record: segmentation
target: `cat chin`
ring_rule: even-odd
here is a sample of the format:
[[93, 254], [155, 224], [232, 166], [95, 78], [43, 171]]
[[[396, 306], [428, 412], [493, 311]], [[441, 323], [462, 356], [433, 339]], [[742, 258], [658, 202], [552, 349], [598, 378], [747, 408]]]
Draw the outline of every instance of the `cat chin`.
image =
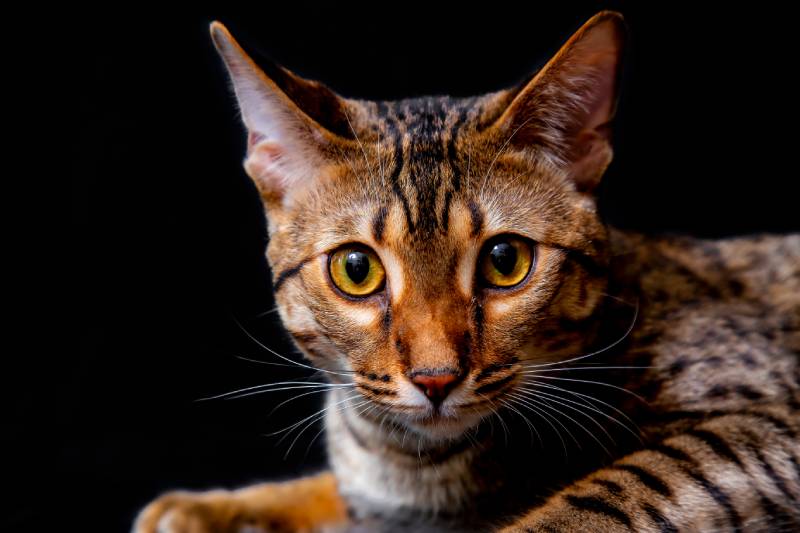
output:
[[432, 442], [440, 443], [444, 441], [453, 441], [458, 440], [463, 436], [465, 432], [473, 428], [480, 422], [483, 417], [474, 413], [468, 413], [457, 416], [436, 416], [419, 419], [412, 419], [405, 421], [405, 425], [412, 431], [422, 437]]

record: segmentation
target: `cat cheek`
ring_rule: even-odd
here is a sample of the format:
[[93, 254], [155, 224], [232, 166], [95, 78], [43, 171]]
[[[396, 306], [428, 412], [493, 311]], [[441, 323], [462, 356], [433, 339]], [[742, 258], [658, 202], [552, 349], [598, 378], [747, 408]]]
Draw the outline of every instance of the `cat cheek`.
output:
[[357, 304], [349, 306], [342, 310], [343, 316], [354, 326], [363, 328], [370, 327], [374, 327], [378, 322], [380, 318], [380, 314], [376, 309], [371, 306], [362, 306]]

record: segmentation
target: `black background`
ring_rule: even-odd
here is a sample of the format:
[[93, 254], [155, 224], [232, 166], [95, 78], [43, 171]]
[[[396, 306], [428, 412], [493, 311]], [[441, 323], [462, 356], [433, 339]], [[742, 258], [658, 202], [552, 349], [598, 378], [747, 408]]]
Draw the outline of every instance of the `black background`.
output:
[[[631, 32], [622, 99], [616, 125], [616, 156], [601, 190], [601, 206], [608, 220], [622, 227], [651, 231], [677, 231], [706, 236], [800, 229], [794, 194], [797, 87], [791, 79], [797, 63], [789, 16], [759, 3], [744, 9], [661, 2], [556, 3], [488, 3], [447, 8], [395, 6], [265, 8], [237, 14], [214, 11], [170, 17], [153, 12], [86, 17], [77, 22], [69, 44], [78, 44], [68, 84], [78, 88], [79, 119], [68, 140], [73, 144], [74, 281], [70, 315], [76, 347], [58, 381], [58, 399], [51, 407], [45, 448], [56, 460], [63, 501], [92, 511], [89, 529], [126, 530], [137, 508], [165, 489], [234, 486], [262, 479], [288, 477], [317, 468], [322, 460], [321, 438], [305, 453], [318, 425], [306, 431], [285, 460], [288, 442], [264, 435], [314, 412], [315, 396], [298, 399], [269, 417], [272, 406], [290, 395], [278, 393], [231, 401], [195, 402], [199, 397], [309, 373], [243, 361], [236, 356], [276, 361], [237, 328], [235, 317], [276, 352], [293, 354], [272, 312], [269, 274], [262, 255], [266, 237], [259, 199], [241, 168], [245, 139], [222, 68], [208, 39], [208, 22], [219, 18], [241, 42], [307, 77], [321, 80], [345, 96], [387, 99], [424, 94], [470, 95], [498, 89], [517, 81], [542, 64], [584, 20], [604, 6], [624, 12]], [[43, 510], [31, 500], [11, 515], [12, 526], [37, 517]], [[30, 416], [24, 395], [10, 431], [23, 435]]]

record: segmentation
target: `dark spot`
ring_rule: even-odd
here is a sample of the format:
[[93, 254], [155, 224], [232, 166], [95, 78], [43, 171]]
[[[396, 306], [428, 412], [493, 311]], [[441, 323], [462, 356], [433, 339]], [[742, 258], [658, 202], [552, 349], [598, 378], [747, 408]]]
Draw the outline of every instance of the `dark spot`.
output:
[[752, 355], [748, 353], [743, 353], [745, 354], [740, 354], [740, 360], [746, 367], [751, 368], [755, 368], [759, 366], [757, 361], [754, 359]]
[[732, 294], [737, 297], [742, 295], [744, 291], [744, 285], [740, 281], [735, 279], [728, 280], [728, 288], [731, 293]]
[[673, 377], [677, 376], [679, 374], [688, 366], [688, 362], [683, 358], [679, 358], [670, 365], [668, 369], [668, 373]]
[[385, 382], [389, 382], [391, 379], [390, 375], [386, 374], [385, 374], [380, 377], [380, 379], [381, 381], [387, 383]]
[[374, 381], [378, 379], [378, 378], [377, 374], [373, 373], [369, 373], [366, 377], [371, 380]]
[[647, 399], [652, 400], [656, 398], [660, 392], [663, 386], [663, 381], [655, 379], [651, 379], [646, 381], [639, 389], [639, 393]]
[[715, 368], [720, 366], [723, 362], [722, 358], [718, 356], [710, 356], [704, 360], [704, 363]]
[[719, 397], [723, 397], [728, 395], [730, 391], [726, 386], [717, 384], [713, 386], [707, 391], [706, 396], [712, 398]]
[[746, 385], [738, 385], [735, 389], [736, 393], [750, 400], [757, 400], [762, 399], [764, 395], [760, 392]]

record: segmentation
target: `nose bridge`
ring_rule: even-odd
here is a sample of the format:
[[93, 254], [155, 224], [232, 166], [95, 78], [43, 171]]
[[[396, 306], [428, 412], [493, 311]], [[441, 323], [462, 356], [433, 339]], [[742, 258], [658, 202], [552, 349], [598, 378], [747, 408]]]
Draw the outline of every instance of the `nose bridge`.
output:
[[458, 297], [451, 293], [423, 296], [416, 294], [412, 301], [405, 301], [403, 312], [398, 318], [397, 326], [394, 333], [396, 345], [407, 372], [411, 373], [423, 371], [448, 371], [463, 373], [468, 363], [465, 359], [468, 354], [468, 340], [467, 307], [465, 303], [454, 301]]

